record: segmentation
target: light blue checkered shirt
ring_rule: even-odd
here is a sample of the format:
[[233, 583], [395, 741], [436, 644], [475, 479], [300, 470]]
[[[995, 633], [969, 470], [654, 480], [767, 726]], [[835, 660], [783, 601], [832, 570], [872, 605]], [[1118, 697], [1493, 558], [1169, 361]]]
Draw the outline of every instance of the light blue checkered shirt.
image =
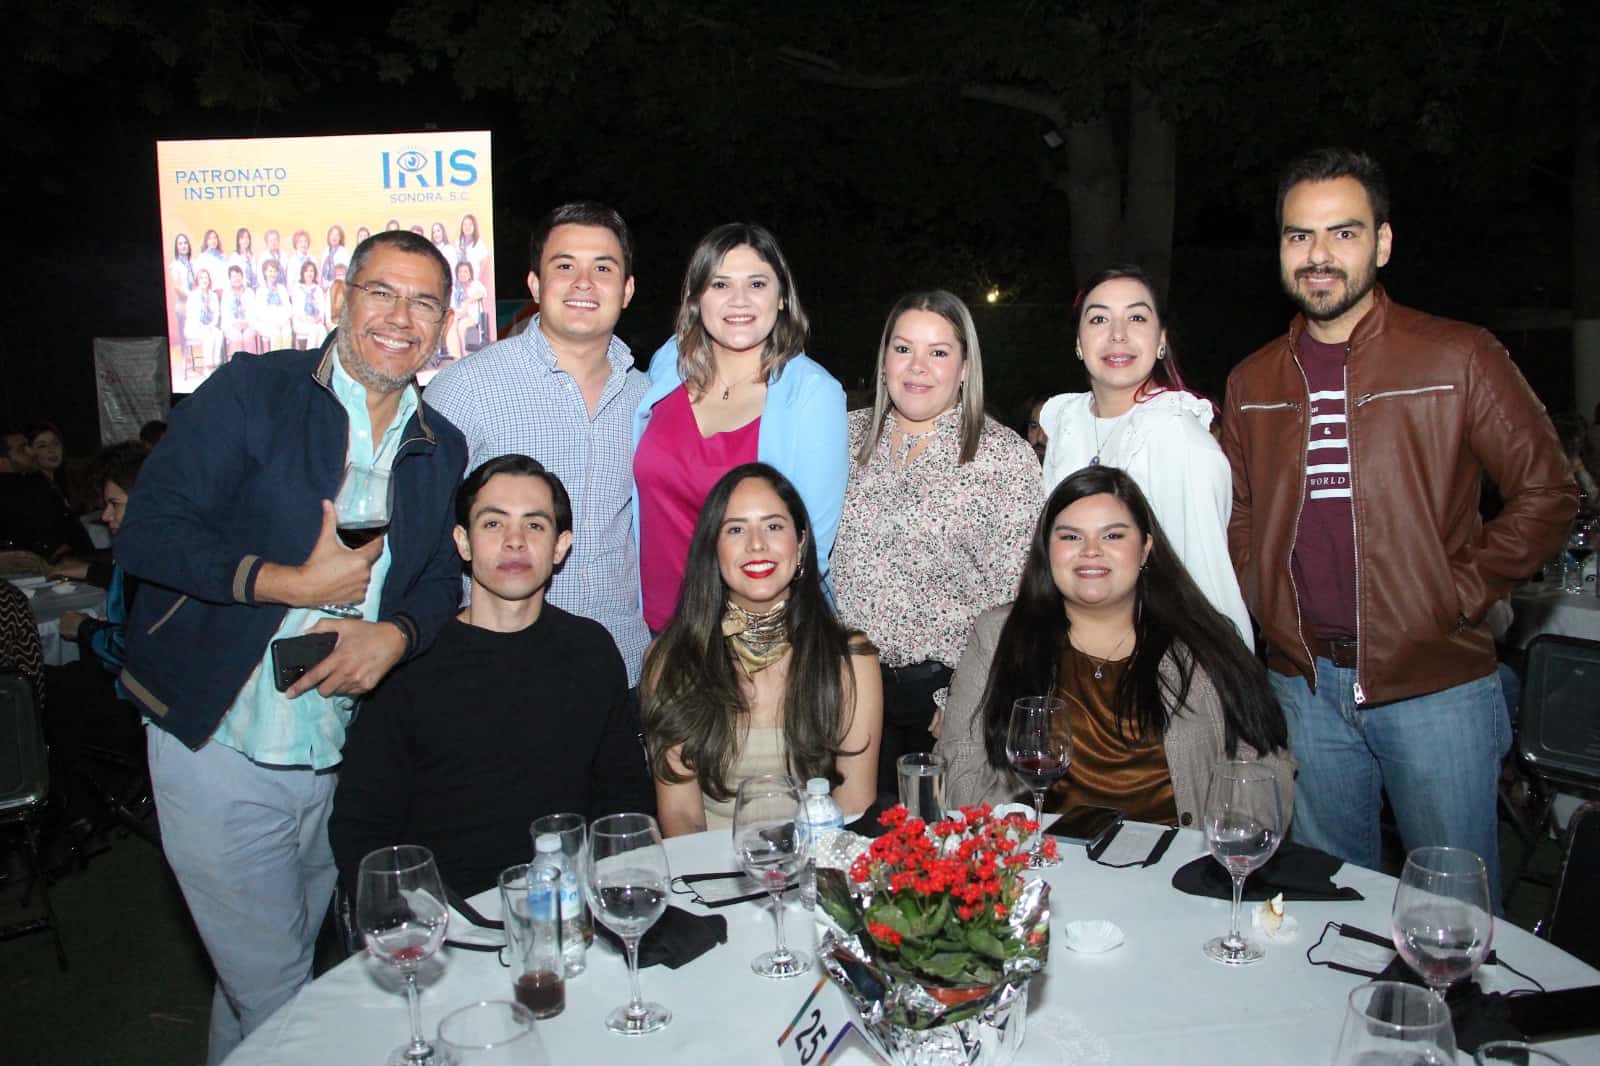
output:
[[500, 341], [445, 368], [426, 386], [425, 401], [463, 431], [469, 447], [468, 473], [489, 459], [512, 453], [531, 455], [559, 477], [573, 501], [574, 540], [569, 556], [553, 581], [547, 598], [559, 608], [599, 621], [611, 633], [627, 666], [630, 687], [637, 685], [649, 636], [640, 608], [637, 554], [632, 532], [632, 417], [647, 388], [647, 376], [632, 368], [631, 350], [613, 336], [607, 355], [612, 370], [592, 418], [575, 379], [560, 369], [536, 316], [522, 333]]

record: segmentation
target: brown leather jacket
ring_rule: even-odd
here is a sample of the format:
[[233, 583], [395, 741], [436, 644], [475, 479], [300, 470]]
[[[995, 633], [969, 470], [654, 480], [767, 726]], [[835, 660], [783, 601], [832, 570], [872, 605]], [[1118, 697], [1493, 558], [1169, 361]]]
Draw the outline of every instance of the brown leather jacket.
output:
[[[1562, 547], [1577, 509], [1576, 488], [1549, 417], [1501, 345], [1487, 330], [1395, 305], [1379, 287], [1374, 305], [1351, 335], [1346, 366], [1347, 428], [1353, 492], [1358, 652], [1356, 703], [1376, 704], [1431, 693], [1490, 674], [1497, 668], [1493, 640], [1483, 619], [1489, 607]], [[1234, 493], [1228, 545], [1246, 603], [1264, 630], [1271, 665], [1282, 673], [1299, 673], [1315, 686], [1313, 659], [1305, 641], [1290, 564], [1303, 498], [1309, 411], [1308, 383], [1294, 352], [1306, 320], [1298, 315], [1288, 331], [1235, 367], [1228, 382], [1221, 444], [1233, 468]], [[1496, 484], [1505, 508], [1487, 525], [1478, 516], [1482, 476]]]

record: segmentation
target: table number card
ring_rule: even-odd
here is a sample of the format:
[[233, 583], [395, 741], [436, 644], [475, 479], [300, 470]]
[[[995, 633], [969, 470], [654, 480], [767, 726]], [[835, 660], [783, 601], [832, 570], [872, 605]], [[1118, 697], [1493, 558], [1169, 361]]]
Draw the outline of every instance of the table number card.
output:
[[[852, 1019], [852, 1013], [838, 989], [826, 975], [818, 980], [778, 1040], [780, 1059], [787, 1066], [824, 1066], [850, 1031], [857, 1031]], [[860, 1039], [860, 1044], [879, 1061], [884, 1061], [868, 1040]]]

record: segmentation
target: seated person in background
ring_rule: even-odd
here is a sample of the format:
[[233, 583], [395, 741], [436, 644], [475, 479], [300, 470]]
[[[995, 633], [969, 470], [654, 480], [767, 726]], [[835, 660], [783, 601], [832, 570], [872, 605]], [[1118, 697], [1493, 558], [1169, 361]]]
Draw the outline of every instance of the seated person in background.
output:
[[1070, 769], [1045, 802], [1050, 811], [1085, 803], [1115, 807], [1132, 820], [1199, 828], [1212, 766], [1226, 759], [1256, 759], [1272, 765], [1279, 778], [1286, 822], [1292, 811], [1294, 762], [1287, 752], [1287, 726], [1263, 668], [1241, 641], [1236, 627], [1201, 593], [1170, 547], [1141, 490], [1125, 471], [1092, 465], [1067, 476], [1053, 491], [1036, 526], [1015, 602], [981, 614], [954, 677], [935, 748], [947, 758], [946, 807], [1011, 800], [1021, 789], [1009, 769], [1005, 735], [1015, 699], [1050, 692], [1065, 699], [1073, 749]]
[[353, 893], [360, 859], [374, 849], [406, 841], [431, 848], [445, 883], [465, 896], [493, 886], [501, 869], [532, 857], [528, 823], [539, 815], [572, 811], [594, 818], [610, 812], [652, 809], [649, 782], [629, 707], [626, 668], [605, 628], [544, 602], [550, 579], [570, 549], [572, 514], [569, 496], [559, 479], [530, 457], [513, 454], [486, 461], [463, 481], [457, 493], [455, 538], [459, 555], [470, 565], [471, 600], [423, 655], [398, 668], [363, 704], [347, 740], [328, 833], [343, 885]]
[[1587, 497], [1587, 508], [1592, 509], [1600, 503], [1600, 487], [1596, 480], [1596, 472], [1588, 465], [1594, 458], [1590, 453], [1590, 430], [1581, 414], [1574, 412], [1565, 412], [1550, 417], [1560, 439], [1563, 451], [1581, 497]]
[[[142, 767], [145, 743], [138, 713], [125, 699], [117, 677], [125, 664], [125, 621], [138, 583], [112, 562], [86, 564], [88, 574], [74, 573], [107, 590], [103, 620], [70, 609], [62, 615], [59, 625], [61, 638], [79, 643], [80, 657], [75, 661], [46, 668], [50, 694], [44, 723], [57, 779], [66, 782], [70, 818], [92, 815], [92, 794], [85, 790], [85, 748], [91, 746], [112, 750]], [[149, 450], [137, 441], [107, 447], [95, 459], [93, 471], [102, 488], [105, 504], [101, 518], [114, 538], [120, 529], [128, 500]]]
[[94, 551], [88, 534], [63, 497], [39, 469], [26, 433], [19, 430], [4, 433], [5, 463], [0, 469], [0, 551], [29, 552], [46, 561], [53, 561], [69, 554], [88, 556]]
[[37, 707], [45, 697], [45, 680], [43, 654], [37, 627], [27, 596], [22, 590], [6, 581], [0, 580], [0, 671], [18, 674], [30, 683]]
[[832, 781], [834, 800], [846, 814], [865, 810], [875, 799], [882, 716], [881, 684], [876, 651], [863, 635], [840, 626], [823, 595], [809, 516], [795, 487], [770, 465], [749, 462], [727, 472], [710, 491], [691, 537], [677, 613], [647, 654], [641, 691], [645, 732], [664, 836], [731, 826], [737, 788], [744, 779], [763, 773], [790, 774], [800, 783], [818, 776]]

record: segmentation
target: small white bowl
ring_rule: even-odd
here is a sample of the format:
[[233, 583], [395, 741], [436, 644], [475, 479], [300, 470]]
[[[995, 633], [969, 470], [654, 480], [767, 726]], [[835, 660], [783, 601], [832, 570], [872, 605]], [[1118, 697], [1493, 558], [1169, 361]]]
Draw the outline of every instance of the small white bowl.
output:
[[1091, 954], [1108, 952], [1122, 945], [1125, 939], [1124, 933], [1119, 926], [1107, 920], [1081, 920], [1067, 923], [1065, 927], [1065, 942], [1068, 948], [1080, 953]]
[[50, 586], [52, 593], [59, 595], [66, 595], [77, 591], [77, 586], [70, 582], [65, 582]]

